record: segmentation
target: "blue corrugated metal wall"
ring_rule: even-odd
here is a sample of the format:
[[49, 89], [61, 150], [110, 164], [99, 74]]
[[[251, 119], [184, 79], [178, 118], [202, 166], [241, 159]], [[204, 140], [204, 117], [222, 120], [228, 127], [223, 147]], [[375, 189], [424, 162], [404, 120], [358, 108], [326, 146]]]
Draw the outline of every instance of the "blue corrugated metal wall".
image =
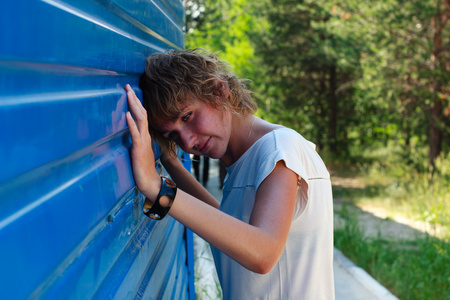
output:
[[151, 53], [184, 46], [184, 12], [180, 0], [141, 0], [11, 0], [2, 2], [0, 13], [0, 174], [0, 299], [131, 299], [194, 299], [191, 234], [186, 234], [185, 228], [169, 217], [160, 222], [152, 221], [142, 214], [143, 197], [135, 189], [129, 159], [130, 140], [125, 119], [127, 101], [123, 86], [128, 83], [141, 95], [138, 86], [139, 75], [143, 72], [145, 59]]

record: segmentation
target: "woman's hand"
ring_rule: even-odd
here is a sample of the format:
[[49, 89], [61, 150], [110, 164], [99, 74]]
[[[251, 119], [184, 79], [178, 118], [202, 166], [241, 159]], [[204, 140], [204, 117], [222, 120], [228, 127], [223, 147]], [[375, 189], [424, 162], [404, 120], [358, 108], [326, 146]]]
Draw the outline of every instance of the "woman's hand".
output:
[[155, 200], [161, 187], [161, 179], [155, 167], [155, 160], [152, 148], [152, 140], [149, 133], [148, 128], [147, 112], [135, 94], [131, 87], [128, 84], [124, 87], [127, 92], [128, 104], [132, 114], [129, 112], [126, 113], [126, 117], [132, 141], [131, 159], [133, 174], [136, 185], [140, 192], [151, 200]]

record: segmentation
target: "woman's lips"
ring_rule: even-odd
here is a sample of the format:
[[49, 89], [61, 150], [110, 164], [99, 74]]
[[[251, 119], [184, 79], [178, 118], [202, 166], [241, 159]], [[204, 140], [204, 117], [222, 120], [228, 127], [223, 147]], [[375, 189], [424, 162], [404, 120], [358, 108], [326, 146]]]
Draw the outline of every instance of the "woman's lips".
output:
[[201, 148], [200, 148], [197, 150], [203, 153], [203, 154], [207, 152], [209, 149], [211, 143], [211, 139], [213, 138], [210, 137]]

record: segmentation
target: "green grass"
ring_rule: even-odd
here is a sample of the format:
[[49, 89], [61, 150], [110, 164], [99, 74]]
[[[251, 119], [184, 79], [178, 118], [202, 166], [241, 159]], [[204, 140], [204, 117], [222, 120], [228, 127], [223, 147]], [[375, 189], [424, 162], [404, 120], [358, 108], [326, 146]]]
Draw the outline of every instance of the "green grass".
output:
[[436, 168], [430, 172], [425, 149], [417, 149], [406, 153], [399, 148], [389, 147], [361, 151], [357, 158], [343, 163], [336, 161], [327, 164], [336, 176], [356, 179], [359, 184], [352, 186], [333, 186], [334, 196], [351, 205], [361, 206], [384, 207], [389, 217], [400, 216], [414, 221], [418, 220], [442, 229], [440, 238], [428, 235], [407, 240], [388, 240], [380, 234], [375, 237], [368, 237], [364, 235], [362, 227], [353, 211], [345, 206], [337, 213], [344, 221], [344, 225], [335, 229], [335, 246], [359, 266], [363, 268], [400, 299], [427, 299], [450, 300], [450, 153], [443, 154], [436, 161]]
[[357, 158], [345, 163], [330, 160], [327, 164], [333, 171], [334, 175], [357, 178], [361, 185], [353, 188], [335, 186], [333, 190], [335, 197], [350, 201], [355, 204], [368, 202], [379, 206], [383, 206], [389, 210], [412, 220], [417, 220], [444, 227], [450, 232], [450, 153], [443, 153], [436, 161], [436, 168], [431, 172], [428, 167], [428, 158], [424, 149], [410, 151], [406, 154], [402, 150], [395, 147], [367, 149], [361, 152]]
[[400, 299], [450, 299], [450, 245], [447, 241], [428, 236], [414, 240], [400, 240], [392, 241], [386, 240], [379, 236], [375, 238], [366, 238], [356, 217], [347, 211], [345, 207], [339, 212], [346, 225], [335, 231], [335, 246], [339, 249], [356, 264], [364, 269]]

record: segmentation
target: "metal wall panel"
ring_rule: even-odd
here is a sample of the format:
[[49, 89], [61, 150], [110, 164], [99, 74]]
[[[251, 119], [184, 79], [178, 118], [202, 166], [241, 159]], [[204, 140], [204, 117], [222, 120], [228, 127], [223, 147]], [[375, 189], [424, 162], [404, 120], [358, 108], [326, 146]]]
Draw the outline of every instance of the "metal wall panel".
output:
[[145, 58], [151, 53], [184, 46], [184, 11], [180, 1], [139, 0], [9, 0], [2, 3], [0, 14], [0, 173], [0, 299], [131, 299], [178, 299], [193, 298], [193, 267], [187, 265], [192, 249], [186, 246], [186, 229], [169, 217], [160, 222], [152, 221], [142, 214], [143, 196], [135, 189], [129, 159], [130, 140], [125, 118], [127, 103], [124, 85], [128, 83], [142, 96], [137, 84], [144, 69]]

